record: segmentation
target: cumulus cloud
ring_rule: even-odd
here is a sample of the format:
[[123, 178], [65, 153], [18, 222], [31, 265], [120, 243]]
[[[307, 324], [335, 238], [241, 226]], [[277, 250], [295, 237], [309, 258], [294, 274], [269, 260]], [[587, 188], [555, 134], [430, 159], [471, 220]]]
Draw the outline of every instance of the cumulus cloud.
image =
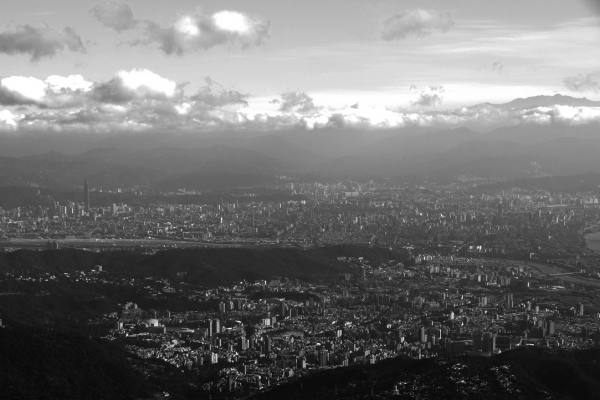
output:
[[281, 97], [279, 110], [283, 112], [313, 113], [321, 109], [315, 105], [312, 98], [307, 93], [299, 91], [290, 91], [292, 92], [283, 93]]
[[436, 93], [422, 93], [417, 101], [411, 103], [412, 106], [427, 107], [432, 107], [442, 103], [442, 97], [440, 94]]
[[31, 61], [38, 61], [45, 57], [53, 57], [62, 51], [67, 50], [85, 53], [86, 50], [79, 35], [70, 27], [65, 27], [62, 31], [58, 31], [46, 25], [38, 28], [27, 24], [23, 25], [17, 25], [0, 33], [0, 52], [8, 55], [27, 54], [31, 56]]
[[248, 106], [247, 97], [249, 96], [234, 90], [228, 90], [218, 83], [214, 81], [209, 77], [205, 78], [206, 85], [200, 88], [190, 99], [200, 104], [211, 107], [221, 107], [229, 105], [239, 105]]
[[539, 107], [506, 110], [490, 104], [440, 111], [401, 110], [395, 111], [381, 106], [375, 107], [359, 103], [341, 108], [322, 107], [317, 112], [304, 114], [278, 111], [273, 113], [251, 115], [244, 111], [248, 121], [243, 126], [250, 126], [255, 129], [280, 129], [302, 127], [306, 129], [336, 128], [371, 129], [384, 129], [414, 126], [448, 128], [467, 126], [482, 128], [523, 124], [557, 124], [572, 125], [594, 123], [600, 123], [600, 107], [577, 107], [567, 106]]
[[81, 91], [85, 92], [89, 91], [93, 87], [93, 83], [84, 79], [82, 75], [70, 75], [66, 77], [57, 75], [53, 75], [47, 78], [45, 82], [49, 90], [56, 93], [64, 91]]
[[164, 27], [153, 21], [143, 21], [144, 38], [130, 42], [131, 45], [142, 45], [157, 44], [160, 49], [168, 55], [172, 54], [181, 55], [192, 51], [203, 50], [220, 45], [226, 45], [237, 46], [244, 49], [253, 46], [262, 45], [268, 36], [269, 22], [254, 18], [239, 12], [226, 10], [218, 12], [212, 15], [206, 15], [198, 12], [194, 14], [181, 16], [168, 26]]
[[7, 105], [32, 104], [43, 98], [46, 92], [46, 86], [43, 81], [32, 77], [12, 76], [0, 80], [0, 104]]
[[577, 76], [566, 77], [563, 81], [565, 85], [569, 90], [579, 92], [583, 92], [587, 91], [596, 92], [600, 91], [600, 71], [588, 72], [590, 73], [575, 75]]
[[221, 130], [228, 129], [273, 130], [291, 128], [317, 129], [325, 128], [383, 129], [419, 126], [446, 128], [462, 126], [481, 127], [522, 124], [563, 124], [567, 125], [600, 123], [600, 107], [551, 106], [508, 109], [488, 103], [452, 110], [424, 110], [420, 108], [437, 104], [438, 100], [431, 100], [435, 95], [442, 96], [444, 90], [443, 86], [413, 87], [411, 91], [418, 97], [414, 103], [423, 103], [413, 109], [397, 110], [357, 103], [342, 107], [317, 106], [311, 96], [301, 91], [288, 92], [281, 95], [277, 102], [265, 101], [260, 105], [263, 109], [255, 108], [249, 95], [224, 87], [207, 76], [204, 85], [194, 92], [186, 93], [186, 83], [180, 83], [145, 69], [136, 69], [116, 72], [108, 81], [90, 82], [80, 75], [62, 76], [55, 75], [42, 79], [32, 77], [12, 76], [0, 79], [0, 130], [23, 131], [114, 131], [125, 130], [140, 131], [163, 130], [174, 131]]
[[93, 83], [85, 80], [81, 75], [71, 75], [66, 77], [54, 75], [43, 80], [33, 77], [13, 76], [0, 79], [0, 105], [10, 106], [29, 105], [35, 105], [41, 108], [61, 108], [79, 105], [83, 103], [82, 95], [92, 89]]
[[521, 121], [524, 123], [546, 124], [555, 123], [559, 123], [573, 125], [577, 125], [600, 122], [600, 107], [578, 107], [570, 106], [556, 105], [549, 107], [538, 107], [522, 111], [521, 114]]
[[7, 110], [4, 110], [0, 111], [0, 127], [3, 127], [8, 128], [12, 130], [17, 128], [18, 124], [18, 122], [21, 118], [21, 116], [13, 114], [11, 111]]
[[419, 37], [431, 35], [434, 31], [445, 32], [455, 25], [451, 13], [433, 10], [413, 9], [392, 16], [384, 21], [381, 36], [385, 41], [401, 40], [410, 37]]
[[[107, 104], [73, 110], [44, 110], [30, 113], [19, 119], [6, 115], [5, 120], [10, 122], [10, 126], [5, 123], [5, 129], [102, 131], [115, 130], [133, 130], [137, 131], [170, 129], [183, 131], [196, 130], [248, 129], [257, 130], [277, 130], [291, 128], [318, 129], [327, 128], [379, 129], [400, 128], [410, 126], [422, 126], [444, 128], [463, 126], [484, 126], [526, 124], [548, 124], [557, 123], [570, 125], [600, 122], [600, 107], [575, 107], [565, 106], [543, 107], [521, 110], [502, 110], [489, 106], [478, 108], [466, 108], [432, 113], [389, 110], [383, 107], [372, 107], [362, 104], [337, 109], [323, 108], [317, 112], [304, 114], [293, 112], [255, 113], [247, 109], [231, 111], [194, 103], [188, 99], [186, 101], [165, 103], [157, 102], [135, 101], [120, 105], [111, 105]], [[175, 105], [168, 108], [167, 104]]]
[[104, 103], [125, 103], [137, 99], [162, 99], [175, 96], [179, 91], [176, 82], [162, 77], [155, 73], [146, 69], [135, 69], [131, 71], [119, 71], [114, 78], [107, 82], [96, 85], [93, 92], [93, 97], [98, 101]]
[[[417, 100], [413, 102], [411, 102], [411, 106], [422, 107], [434, 107], [441, 104], [443, 100], [443, 94], [444, 90], [443, 86], [429, 86], [427, 89], [420, 90], [420, 94]], [[410, 91], [419, 89], [412, 85]]]
[[11, 110], [6, 110], [0, 122], [0, 129], [106, 131], [110, 130], [193, 129], [200, 127], [216, 127], [233, 126], [247, 122], [246, 118], [237, 112], [238, 108], [247, 106], [247, 95], [224, 87], [210, 78], [206, 78], [206, 84], [193, 94], [187, 95], [184, 90], [187, 83], [178, 83], [146, 69], [136, 69], [128, 71], [119, 71], [109, 81], [90, 82], [78, 75], [65, 77], [51, 76], [43, 80], [31, 77], [8, 77], [0, 80], [0, 104], [25, 112], [20, 118], [14, 117]]
[[132, 10], [127, 4], [120, 2], [107, 0], [94, 6], [90, 11], [93, 16], [105, 26], [114, 30], [120, 33], [124, 31], [136, 28], [138, 22], [134, 17]]
[[236, 46], [243, 49], [253, 46], [262, 45], [268, 36], [270, 23], [237, 11], [223, 10], [210, 15], [198, 11], [194, 13], [182, 14], [168, 25], [164, 26], [153, 20], [139, 20], [135, 18], [132, 10], [126, 3], [112, 0], [107, 0], [94, 6], [89, 12], [105, 26], [120, 33], [127, 30], [138, 29], [139, 38], [125, 43], [133, 46], [144, 45], [157, 45], [164, 53], [180, 55], [195, 51], [208, 49], [220, 45]]

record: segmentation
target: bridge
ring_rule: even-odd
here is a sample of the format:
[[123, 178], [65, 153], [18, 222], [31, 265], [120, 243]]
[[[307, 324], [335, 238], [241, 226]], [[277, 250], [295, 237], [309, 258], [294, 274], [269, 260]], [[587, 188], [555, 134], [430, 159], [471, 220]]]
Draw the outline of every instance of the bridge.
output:
[[539, 275], [540, 279], [542, 277], [552, 277], [568, 275], [578, 274], [580, 272], [563, 272], [563, 273], [545, 274]]
[[372, 237], [371, 241], [369, 245], [369, 248], [374, 248], [377, 243], [380, 236], [380, 234], [379, 232], [375, 234]]

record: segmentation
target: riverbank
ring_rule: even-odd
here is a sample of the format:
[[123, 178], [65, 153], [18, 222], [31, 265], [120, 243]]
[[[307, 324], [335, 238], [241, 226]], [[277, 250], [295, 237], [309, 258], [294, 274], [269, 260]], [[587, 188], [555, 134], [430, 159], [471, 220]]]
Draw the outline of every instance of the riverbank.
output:
[[[546, 275], [561, 274], [570, 272], [559, 267], [537, 261], [532, 261], [528, 262], [519, 260], [511, 260], [513, 263], [525, 266], [526, 268], [531, 269], [533, 274], [538, 276], [541, 275]], [[600, 287], [600, 281], [595, 279], [588, 279], [583, 277], [571, 275], [559, 275], [555, 277], [566, 282], [570, 282], [575, 283], [591, 285]]]
[[[110, 248], [114, 247], [121, 248], [150, 248], [155, 249], [178, 248], [203, 247], [258, 247], [255, 243], [248, 244], [201, 242], [183, 241], [135, 239], [51, 239], [50, 242], [56, 242], [60, 248], [68, 247], [69, 248]], [[0, 241], [0, 248], [24, 248], [43, 249], [49, 241], [48, 239], [12, 239]]]

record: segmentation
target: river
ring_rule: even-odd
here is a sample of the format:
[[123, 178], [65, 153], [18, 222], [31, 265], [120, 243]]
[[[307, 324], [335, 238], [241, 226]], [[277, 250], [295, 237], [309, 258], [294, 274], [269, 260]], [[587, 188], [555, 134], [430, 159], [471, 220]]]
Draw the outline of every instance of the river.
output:
[[586, 241], [587, 247], [595, 252], [600, 253], [600, 232], [593, 232], [595, 233], [590, 233], [585, 235], [584, 237]]
[[[512, 263], [523, 265], [532, 270], [534, 275], [540, 275], [557, 274], [562, 273], [567, 271], [557, 266], [551, 265], [541, 262], [531, 261], [533, 262], [526, 262], [519, 260], [511, 260]], [[562, 275], [555, 277], [566, 282], [571, 282], [575, 283], [586, 284], [596, 286], [600, 286], [600, 280], [593, 279], [570, 275]]]

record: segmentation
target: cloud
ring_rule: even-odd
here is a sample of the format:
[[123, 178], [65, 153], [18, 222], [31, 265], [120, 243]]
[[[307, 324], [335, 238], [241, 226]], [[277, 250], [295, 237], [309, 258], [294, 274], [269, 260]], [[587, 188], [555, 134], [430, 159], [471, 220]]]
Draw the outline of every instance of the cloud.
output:
[[12, 76], [0, 80], [0, 103], [4, 105], [30, 104], [40, 100], [46, 95], [46, 84], [42, 80], [32, 77]]
[[18, 122], [21, 118], [21, 116], [16, 115], [11, 112], [12, 111], [7, 110], [4, 110], [0, 111], [0, 128], [4, 127], [12, 130], [17, 128], [18, 126]]
[[572, 91], [579, 92], [583, 92], [587, 91], [596, 92], [600, 91], [600, 71], [595, 71], [584, 74], [580, 74], [575, 76], [567, 77], [562, 81], [568, 89]]
[[53, 75], [43, 80], [33, 77], [13, 76], [0, 79], [0, 104], [6, 106], [35, 105], [41, 108], [59, 108], [70, 107], [76, 105], [81, 105], [83, 101], [82, 95], [92, 89], [93, 83], [85, 80], [81, 75], [71, 75], [67, 77]]
[[139, 20], [135, 18], [132, 9], [125, 3], [111, 0], [107, 0], [94, 6], [89, 12], [104, 25], [120, 33], [127, 30], [139, 29], [140, 38], [125, 43], [134, 46], [155, 44], [167, 55], [175, 54], [180, 56], [193, 51], [204, 50], [220, 45], [236, 46], [243, 49], [254, 46], [262, 45], [268, 36], [270, 23], [237, 11], [223, 10], [210, 15], [198, 11], [190, 14], [182, 14], [166, 27], [157, 22], [150, 20]]
[[31, 61], [38, 61], [42, 58], [47, 57], [53, 57], [62, 51], [67, 50], [84, 53], [86, 50], [79, 35], [75, 32], [73, 28], [66, 27], [60, 32], [46, 25], [38, 28], [26, 24], [16, 26], [8, 29], [0, 33], [0, 52], [8, 55], [27, 54], [31, 55]]
[[442, 97], [440, 94], [436, 93], [422, 93], [417, 101], [411, 103], [412, 106], [428, 107], [432, 107], [442, 103]]
[[174, 81], [162, 77], [146, 69], [135, 69], [131, 71], [119, 71], [114, 78], [107, 82], [95, 85], [92, 96], [98, 101], [102, 103], [112, 103], [117, 104], [129, 102], [136, 99], [163, 99], [176, 96], [180, 94], [180, 89]]
[[120, 33], [124, 31], [136, 28], [138, 22], [134, 17], [133, 13], [130, 7], [125, 3], [107, 0], [94, 6], [90, 11], [93, 16], [105, 26], [114, 30]]
[[281, 98], [279, 110], [283, 112], [287, 112], [310, 113], [318, 111], [320, 108], [315, 105], [312, 98], [307, 93], [299, 91], [291, 91], [293, 92], [288, 92], [281, 95]]
[[369, 130], [399, 128], [414, 126], [449, 128], [464, 126], [482, 127], [523, 124], [553, 124], [574, 125], [600, 122], [600, 107], [576, 107], [564, 106], [542, 107], [520, 110], [501, 110], [489, 105], [481, 108], [466, 108], [432, 113], [389, 110], [383, 107], [373, 107], [366, 105], [351, 106], [337, 109], [322, 108], [318, 112], [303, 114], [295, 112], [256, 113], [247, 109], [230, 111], [201, 104], [195, 104], [188, 99], [182, 102], [137, 100], [119, 105], [109, 104], [97, 104], [74, 110], [41, 110], [18, 116], [6, 113], [0, 116], [0, 129], [44, 131], [51, 130], [67, 130], [85, 132], [102, 132], [120, 130], [145, 131], [168, 130], [172, 132], [204, 130], [216, 131], [232, 129], [243, 130], [261, 130], [268, 131], [295, 128], [313, 129], [334, 128], [363, 129]]
[[[441, 104], [443, 100], [443, 95], [444, 90], [443, 86], [429, 86], [428, 88], [420, 91], [419, 97], [415, 102], [411, 102], [411, 106], [422, 107], [434, 107]], [[410, 87], [410, 91], [418, 89], [414, 85]]]
[[80, 75], [63, 76], [53, 75], [48, 77], [44, 80], [32, 77], [13, 76], [0, 79], [0, 104], [7, 106], [14, 106], [33, 105], [39, 108], [48, 108], [63, 109], [81, 106], [93, 106], [107, 104], [117, 105], [139, 101], [160, 101], [175, 102], [180, 100], [183, 96], [183, 85], [179, 85], [174, 81], [160, 76], [146, 69], [134, 69], [130, 71], [119, 71], [107, 82], [95, 82], [88, 81]]
[[0, 80], [0, 104], [22, 111], [22, 117], [11, 117], [12, 110], [6, 110], [0, 122], [0, 130], [10, 129], [39, 131], [50, 130], [107, 131], [114, 130], [142, 130], [163, 129], [186, 130], [211, 127], [215, 128], [239, 125], [247, 122], [247, 118], [237, 112], [238, 108], [247, 106], [247, 95], [224, 87], [208, 77], [205, 85], [192, 95], [186, 95], [184, 89], [187, 83], [178, 83], [146, 69], [135, 69], [128, 71], [119, 71], [108, 81], [90, 82], [78, 75], [65, 77], [51, 76], [43, 80], [31, 77], [8, 77]]
[[493, 71], [497, 71], [499, 72], [503, 70], [504, 66], [499, 60], [498, 62], [494, 62], [491, 67], [492, 72]]
[[199, 12], [191, 15], [183, 15], [176, 19], [171, 25], [164, 27], [153, 21], [143, 21], [143, 30], [144, 38], [129, 42], [130, 45], [142, 45], [157, 44], [162, 51], [169, 55], [173, 54], [182, 55], [193, 51], [204, 50], [220, 45], [236, 46], [243, 49], [254, 46], [262, 45], [268, 36], [269, 22], [254, 18], [239, 12], [226, 10], [210, 15], [206, 15]]
[[479, 67], [475, 67], [474, 70], [478, 72], [492, 73], [495, 74], [500, 75], [504, 75], [504, 76], [510, 73], [510, 69], [503, 63], [501, 61], [497, 61], [490, 64], [485, 64]]
[[207, 84], [199, 89], [196, 94], [190, 97], [191, 100], [203, 105], [211, 107], [221, 107], [229, 105], [240, 105], [247, 106], [248, 104], [247, 100], [248, 96], [237, 91], [231, 90], [227, 90], [221, 85], [214, 81], [209, 76], [205, 80]]
[[81, 91], [86, 92], [92, 89], [93, 83], [84, 79], [82, 75], [70, 75], [66, 77], [61, 76], [57, 75], [53, 75], [48, 77], [45, 81], [47, 85], [49, 90], [53, 92], [70, 91]]
[[549, 107], [538, 107], [522, 111], [521, 120], [524, 123], [548, 124], [553, 123], [558, 123], [570, 125], [579, 125], [600, 122], [600, 107], [580, 107], [556, 105]]
[[266, 99], [253, 101], [249, 95], [223, 86], [207, 77], [204, 85], [194, 92], [186, 93], [187, 82], [180, 83], [146, 69], [117, 71], [110, 80], [93, 82], [80, 75], [62, 76], [55, 75], [43, 78], [11, 76], [0, 79], [0, 122], [0, 131], [61, 131], [94, 132], [125, 131], [160, 131], [179, 132], [232, 130], [278, 130], [292, 128], [316, 129], [329, 128], [340, 128], [373, 130], [416, 126], [446, 128], [465, 126], [482, 129], [520, 124], [555, 124], [570, 125], [600, 123], [600, 107], [578, 107], [568, 106], [532, 107], [521, 109], [507, 109], [489, 103], [449, 110], [423, 110], [438, 104], [444, 93], [444, 86], [413, 87], [410, 91], [415, 93], [414, 109], [394, 110], [384, 107], [352, 102], [345, 106], [318, 106], [310, 95], [301, 91], [284, 92], [276, 103]]
[[450, 13], [441, 11], [418, 9], [413, 9], [392, 16], [384, 21], [381, 36], [385, 41], [401, 40], [410, 37], [421, 37], [430, 35], [435, 31], [442, 32], [446, 32], [455, 24]]

